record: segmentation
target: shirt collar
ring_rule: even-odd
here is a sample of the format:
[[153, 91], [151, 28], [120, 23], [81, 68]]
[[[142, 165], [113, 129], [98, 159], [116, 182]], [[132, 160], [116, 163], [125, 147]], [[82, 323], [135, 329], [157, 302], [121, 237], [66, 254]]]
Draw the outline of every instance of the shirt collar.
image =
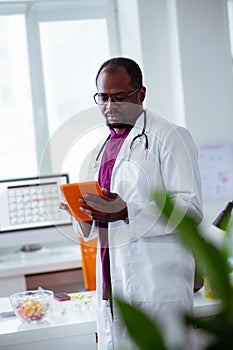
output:
[[129, 125], [123, 129], [122, 130], [120, 133], [114, 133], [116, 132], [112, 129], [110, 129], [110, 139], [123, 138], [127, 138], [125, 137], [129, 134], [130, 130], [134, 127], [131, 125]]

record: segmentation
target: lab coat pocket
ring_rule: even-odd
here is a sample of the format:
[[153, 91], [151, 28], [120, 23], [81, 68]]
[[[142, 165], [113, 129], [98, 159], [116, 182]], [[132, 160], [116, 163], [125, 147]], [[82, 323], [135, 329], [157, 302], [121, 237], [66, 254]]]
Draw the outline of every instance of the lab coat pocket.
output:
[[182, 248], [176, 243], [159, 242], [159, 238], [156, 238], [156, 241], [147, 242], [144, 240], [137, 241], [131, 245], [130, 271], [131, 287], [131, 299], [135, 302], [175, 302], [184, 300], [184, 286], [183, 282], [186, 274], [184, 270], [186, 263]]

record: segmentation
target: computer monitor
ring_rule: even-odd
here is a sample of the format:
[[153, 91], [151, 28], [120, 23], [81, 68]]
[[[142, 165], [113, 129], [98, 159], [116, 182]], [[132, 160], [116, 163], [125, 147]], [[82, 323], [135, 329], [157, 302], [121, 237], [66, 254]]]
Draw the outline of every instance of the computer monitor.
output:
[[71, 229], [71, 217], [65, 212], [59, 209], [61, 199], [60, 185], [70, 182], [68, 174], [62, 174], [60, 175], [51, 175], [45, 176], [15, 179], [0, 180], [0, 248], [7, 247], [19, 244], [23, 245], [23, 250], [28, 250], [37, 249], [45, 242], [53, 242], [60, 239], [64, 239], [66, 231]]

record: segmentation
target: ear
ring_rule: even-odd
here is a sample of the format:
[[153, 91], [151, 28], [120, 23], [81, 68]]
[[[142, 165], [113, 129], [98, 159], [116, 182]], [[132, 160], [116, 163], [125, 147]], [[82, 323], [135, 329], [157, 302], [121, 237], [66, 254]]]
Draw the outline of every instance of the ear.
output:
[[141, 103], [144, 101], [146, 94], [146, 87], [142, 86], [140, 90], [139, 91], [139, 99]]

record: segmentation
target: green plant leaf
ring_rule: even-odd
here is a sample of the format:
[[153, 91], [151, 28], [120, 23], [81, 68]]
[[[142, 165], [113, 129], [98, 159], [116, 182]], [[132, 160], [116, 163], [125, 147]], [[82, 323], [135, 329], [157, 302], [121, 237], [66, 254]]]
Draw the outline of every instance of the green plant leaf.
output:
[[176, 226], [176, 230], [181, 240], [185, 246], [192, 250], [196, 260], [199, 262], [202, 267], [206, 269], [211, 276], [213, 281], [213, 287], [219, 297], [222, 301], [226, 313], [233, 313], [233, 293], [229, 275], [229, 266], [226, 254], [226, 251], [222, 252], [204, 238], [199, 231], [196, 221], [191, 217], [183, 213], [177, 208], [169, 195], [164, 192], [155, 192], [154, 198], [158, 206], [162, 211], [162, 212], [170, 223]]
[[212, 335], [210, 338], [208, 343], [205, 348], [207, 350], [233, 350], [233, 340], [232, 336], [233, 332], [233, 315], [227, 318], [225, 313], [219, 313], [218, 315], [210, 317], [200, 318], [196, 319], [189, 315], [186, 315], [185, 320], [188, 325], [195, 324], [201, 331]]
[[160, 331], [154, 322], [145, 314], [138, 308], [127, 303], [119, 299], [115, 299], [117, 307], [122, 318], [127, 328], [129, 334], [137, 346], [142, 350], [168, 350], [165, 345]]
[[232, 225], [232, 221], [230, 220], [228, 224], [226, 229], [225, 230], [222, 245], [221, 250], [224, 256], [228, 259], [228, 258], [231, 254], [231, 239]]

